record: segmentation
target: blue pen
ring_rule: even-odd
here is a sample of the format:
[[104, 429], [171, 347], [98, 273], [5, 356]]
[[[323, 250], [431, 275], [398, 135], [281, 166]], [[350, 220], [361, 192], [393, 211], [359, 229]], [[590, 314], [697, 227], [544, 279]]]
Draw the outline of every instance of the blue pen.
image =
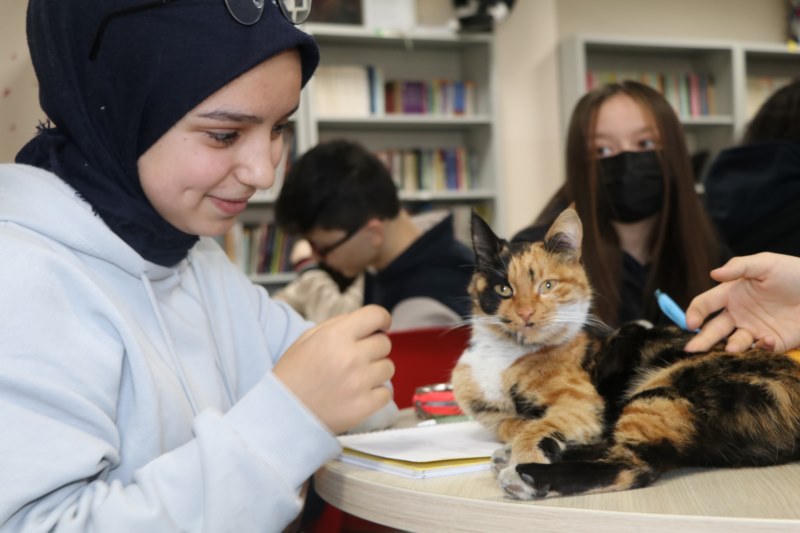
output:
[[[656, 289], [655, 293], [659, 306], [664, 314], [679, 327], [684, 330], [689, 331], [687, 326], [685, 313], [675, 301], [665, 293], [663, 291]], [[699, 333], [699, 329], [694, 331]]]

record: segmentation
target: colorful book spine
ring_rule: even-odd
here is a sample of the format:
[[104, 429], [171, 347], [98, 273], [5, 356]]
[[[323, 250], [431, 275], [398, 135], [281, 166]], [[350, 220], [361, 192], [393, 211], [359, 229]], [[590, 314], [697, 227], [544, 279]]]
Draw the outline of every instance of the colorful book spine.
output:
[[689, 96], [689, 109], [691, 117], [697, 117], [701, 115], [700, 93], [699, 78], [696, 73], [689, 73], [686, 77], [688, 86]]

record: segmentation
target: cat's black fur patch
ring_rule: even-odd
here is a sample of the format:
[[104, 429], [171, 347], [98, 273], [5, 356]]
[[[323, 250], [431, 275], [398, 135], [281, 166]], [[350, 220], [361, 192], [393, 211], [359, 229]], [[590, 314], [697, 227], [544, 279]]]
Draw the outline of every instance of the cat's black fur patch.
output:
[[544, 438], [538, 444], [539, 448], [550, 462], [556, 462], [561, 459], [562, 451], [561, 441], [563, 441], [563, 435], [556, 433], [552, 435]]
[[551, 492], [567, 495], [582, 493], [599, 486], [611, 485], [622, 470], [621, 466], [613, 463], [585, 462], [573, 462], [567, 463], [540, 464], [534, 463], [516, 465], [516, 469], [524, 481], [532, 487], [538, 497], [542, 497]]
[[471, 407], [472, 411], [479, 413], [480, 412], [500, 412], [499, 408], [490, 404], [483, 402], [476, 401], [471, 403]]
[[547, 406], [536, 404], [530, 399], [519, 393], [518, 387], [514, 384], [509, 392], [517, 414], [519, 418], [528, 419], [540, 419], [547, 413]]

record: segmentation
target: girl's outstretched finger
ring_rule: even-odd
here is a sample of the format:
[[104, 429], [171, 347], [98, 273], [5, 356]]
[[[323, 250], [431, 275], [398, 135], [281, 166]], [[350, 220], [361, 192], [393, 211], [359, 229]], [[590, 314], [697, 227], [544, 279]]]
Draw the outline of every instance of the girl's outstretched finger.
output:
[[748, 331], [744, 329], [737, 329], [728, 339], [725, 349], [726, 351], [735, 353], [743, 351], [751, 347], [754, 341], [753, 335]]
[[705, 324], [697, 335], [690, 340], [685, 347], [685, 350], [689, 352], [699, 352], [708, 350], [715, 344], [730, 335], [735, 329], [735, 324], [732, 317], [724, 310]]
[[699, 295], [692, 300], [686, 311], [686, 316], [687, 326], [691, 329], [697, 329], [709, 315], [725, 307], [727, 301], [729, 288], [726, 284], [721, 284]]

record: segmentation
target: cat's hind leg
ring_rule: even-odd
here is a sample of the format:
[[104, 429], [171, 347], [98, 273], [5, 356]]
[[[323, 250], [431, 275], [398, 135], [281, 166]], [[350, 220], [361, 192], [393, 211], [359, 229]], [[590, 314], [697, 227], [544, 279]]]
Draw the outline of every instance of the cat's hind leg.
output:
[[598, 460], [560, 462], [551, 464], [529, 463], [515, 465], [514, 471], [504, 470], [498, 478], [503, 489], [509, 496], [519, 499], [534, 499], [564, 495], [625, 490], [645, 486], [654, 482], [664, 470], [680, 465], [683, 450], [691, 446], [696, 436], [694, 421], [687, 399], [678, 397], [671, 391], [663, 389], [652, 389], [633, 398], [625, 407], [614, 429], [613, 442], [605, 456]]

